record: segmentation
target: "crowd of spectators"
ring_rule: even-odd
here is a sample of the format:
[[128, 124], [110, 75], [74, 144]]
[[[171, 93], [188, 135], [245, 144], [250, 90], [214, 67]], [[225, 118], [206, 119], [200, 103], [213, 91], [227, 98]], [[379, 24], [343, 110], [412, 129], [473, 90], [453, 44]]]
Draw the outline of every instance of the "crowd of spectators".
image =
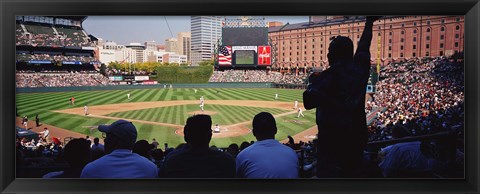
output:
[[19, 61], [41, 60], [54, 61], [54, 62], [69, 61], [76, 61], [84, 63], [87, 63], [95, 61], [95, 58], [90, 56], [70, 56], [60, 55], [40, 54], [29, 54], [23, 53], [21, 54], [17, 54], [16, 56], [16, 60]]
[[[376, 84], [377, 90], [372, 101], [367, 102], [366, 107], [367, 112], [378, 109], [385, 109], [385, 111], [379, 111], [375, 120], [369, 128], [370, 132], [369, 140], [386, 140], [392, 138], [391, 129], [394, 125], [399, 124], [406, 125], [410, 133], [415, 135], [432, 133], [448, 129], [463, 129], [463, 124], [464, 110], [463, 106], [464, 100], [464, 78], [463, 63], [452, 62], [445, 58], [437, 58], [427, 62], [416, 61], [419, 63], [406, 62], [399, 64], [392, 64], [386, 67], [389, 73], [384, 73], [382, 79]], [[407, 73], [402, 71], [408, 69]]]
[[35, 87], [56, 87], [79, 86], [100, 86], [113, 85], [114, 83], [104, 76], [98, 73], [82, 72], [72, 72], [66, 73], [54, 72], [30, 73], [24, 73], [16, 72], [16, 88]]
[[[30, 24], [17, 24], [16, 33], [16, 45], [22, 45], [45, 46], [59, 46], [82, 47], [92, 47], [96, 44], [90, 40], [84, 33], [82, 29], [78, 29], [74, 27], [47, 26], [36, 25]], [[25, 30], [21, 27], [25, 25]]]
[[262, 70], [226, 70], [224, 71], [215, 71], [212, 75], [209, 81], [210, 82], [278, 82], [281, 78], [281, 74], [277, 72], [269, 72]]
[[284, 74], [279, 82], [276, 83], [283, 84], [306, 84], [307, 76], [308, 75], [301, 72], [299, 72], [298, 75], [290, 73], [288, 73]]
[[223, 71], [214, 71], [209, 81], [210, 82], [267, 82], [283, 84], [304, 84], [307, 76], [306, 74], [300, 73], [298, 75], [294, 73], [282, 73], [274, 71], [256, 70], [225, 70]]

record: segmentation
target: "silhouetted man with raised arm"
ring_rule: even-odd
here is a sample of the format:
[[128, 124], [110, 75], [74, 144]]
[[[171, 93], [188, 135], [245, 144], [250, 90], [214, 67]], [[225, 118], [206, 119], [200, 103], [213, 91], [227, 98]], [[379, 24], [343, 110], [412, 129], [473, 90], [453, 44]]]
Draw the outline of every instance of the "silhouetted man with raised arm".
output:
[[354, 177], [358, 175], [358, 171], [362, 164], [363, 158], [363, 151], [366, 145], [367, 139], [367, 131], [365, 109], [365, 100], [366, 88], [369, 76], [370, 68], [370, 48], [372, 37], [372, 30], [373, 22], [381, 17], [371, 16], [367, 16], [363, 33], [354, 56], [353, 51], [353, 42], [348, 37], [338, 36], [330, 42], [328, 57], [330, 68], [322, 72], [315, 72], [309, 78], [309, 84], [307, 89], [304, 93], [304, 105], [306, 109], [311, 109], [316, 108], [316, 122], [319, 130], [318, 135], [317, 152], [318, 156], [317, 177]]

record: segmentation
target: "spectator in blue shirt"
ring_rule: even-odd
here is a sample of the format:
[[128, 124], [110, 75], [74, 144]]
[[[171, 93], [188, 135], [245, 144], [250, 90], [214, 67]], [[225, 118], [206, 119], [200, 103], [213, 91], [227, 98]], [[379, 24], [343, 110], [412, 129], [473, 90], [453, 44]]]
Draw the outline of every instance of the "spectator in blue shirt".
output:
[[257, 141], [239, 153], [236, 159], [236, 167], [237, 177], [244, 178], [298, 178], [298, 158], [294, 150], [289, 147], [278, 142], [275, 138], [275, 134], [277, 133], [277, 129], [274, 117], [270, 113], [262, 112], [255, 116], [252, 123], [253, 129], [253, 135], [256, 137]]
[[109, 125], [101, 125], [98, 127], [99, 131], [103, 132], [105, 137], [105, 149], [106, 155], [88, 164], [83, 170], [81, 174], [81, 178], [154, 178], [158, 177], [158, 170], [155, 164], [144, 157], [132, 152], [132, 150], [135, 144], [137, 136], [137, 131], [135, 126], [131, 122], [124, 120], [119, 120]]

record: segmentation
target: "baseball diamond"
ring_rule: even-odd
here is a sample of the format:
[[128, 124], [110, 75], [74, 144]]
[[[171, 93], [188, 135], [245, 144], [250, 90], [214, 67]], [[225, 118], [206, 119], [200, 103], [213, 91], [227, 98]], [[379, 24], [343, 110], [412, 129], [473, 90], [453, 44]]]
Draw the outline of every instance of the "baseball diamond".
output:
[[[18, 115], [26, 115], [33, 118], [38, 113], [42, 119], [42, 124], [53, 126], [65, 131], [76, 132], [81, 137], [88, 135], [92, 137], [101, 137], [101, 133], [96, 130], [96, 125], [111, 123], [120, 118], [131, 120], [137, 126], [139, 139], [151, 139], [155, 138], [160, 142], [164, 142], [170, 145], [175, 146], [183, 142], [183, 126], [188, 116], [202, 113], [198, 105], [198, 99], [203, 95], [205, 99], [205, 114], [211, 115], [214, 124], [219, 124], [222, 132], [214, 134], [211, 145], [225, 147], [232, 143], [238, 143], [255, 140], [251, 132], [251, 120], [255, 114], [264, 111], [270, 112], [276, 117], [279, 130], [276, 138], [283, 141], [289, 135], [293, 135], [310, 130], [309, 135], [303, 135], [297, 139], [312, 140], [307, 137], [316, 134], [315, 121], [315, 115], [313, 111], [305, 111], [305, 117], [297, 118], [297, 112], [292, 110], [293, 102], [300, 97], [303, 90], [265, 88], [261, 89], [245, 88], [198, 88], [196, 94], [193, 88], [162, 89], [146, 89], [95, 91], [65, 92], [35, 93], [21, 93], [17, 94]], [[90, 115], [85, 117], [83, 107], [87, 103]], [[276, 92], [283, 98], [275, 101], [271, 98]], [[71, 105], [69, 100], [73, 95], [76, 100], [75, 105]], [[62, 133], [52, 131], [52, 135], [62, 138]], [[129, 101], [125, 96], [130, 93], [132, 97]]]

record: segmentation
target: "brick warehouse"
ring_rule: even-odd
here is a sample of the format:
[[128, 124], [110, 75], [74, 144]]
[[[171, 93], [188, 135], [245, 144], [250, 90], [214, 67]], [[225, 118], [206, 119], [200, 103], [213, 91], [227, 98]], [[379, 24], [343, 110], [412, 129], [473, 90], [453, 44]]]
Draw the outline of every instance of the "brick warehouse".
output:
[[[378, 62], [383, 65], [389, 62], [404, 59], [408, 60], [413, 57], [440, 56], [449, 56], [457, 52], [463, 52], [464, 46], [464, 16], [390, 16], [383, 19], [379, 20], [374, 23], [372, 43], [370, 50], [372, 58], [372, 65]], [[365, 21], [363, 17], [328, 16], [322, 21], [283, 25], [276, 23], [272, 23], [269, 28], [268, 36], [274, 46], [276, 62], [272, 68], [282, 68], [324, 67], [328, 64], [327, 55], [330, 38], [339, 35], [350, 37], [354, 43], [355, 49], [362, 33]]]

